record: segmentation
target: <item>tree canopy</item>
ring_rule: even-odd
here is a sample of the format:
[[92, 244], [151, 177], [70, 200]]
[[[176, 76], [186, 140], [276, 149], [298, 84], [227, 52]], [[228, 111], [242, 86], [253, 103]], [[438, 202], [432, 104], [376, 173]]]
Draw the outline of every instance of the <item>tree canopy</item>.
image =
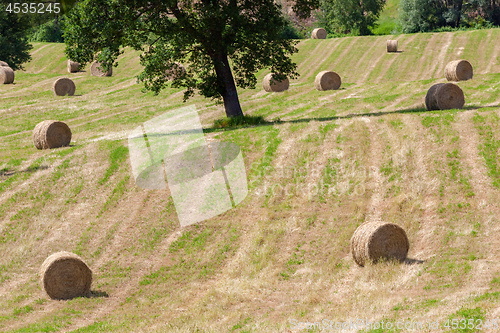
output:
[[27, 34], [29, 27], [26, 16], [19, 15], [10, 13], [6, 11], [6, 3], [0, 3], [0, 60], [8, 63], [11, 68], [15, 70], [22, 69], [22, 64], [30, 60], [31, 58], [29, 52], [32, 47], [28, 42]]
[[321, 0], [320, 3], [321, 12], [319, 14], [319, 20], [323, 27], [329, 32], [333, 33], [366, 35], [371, 33], [370, 28], [373, 27], [379, 15], [385, 4], [385, 0]]
[[409, 33], [431, 31], [443, 27], [450, 27], [454, 28], [465, 27], [478, 27], [488, 25], [500, 25], [500, 0], [471, 0], [467, 1], [459, 0], [401, 0], [400, 4], [401, 12], [400, 20], [402, 29], [402, 32]]
[[[296, 51], [293, 40], [284, 39], [283, 34], [287, 24], [279, 5], [272, 0], [188, 0], [184, 1], [166, 0], [147, 1], [123, 0], [84, 0], [78, 2], [68, 14], [65, 33], [66, 53], [69, 58], [84, 64], [96, 59], [101, 62], [104, 69], [114, 64], [124, 45], [142, 51], [141, 62], [145, 69], [138, 79], [144, 82], [146, 89], [158, 92], [169, 85], [186, 88], [184, 96], [185, 100], [197, 92], [206, 97], [222, 100], [228, 117], [243, 116], [235, 86], [255, 88], [256, 82], [255, 72], [268, 67], [276, 74], [275, 79], [297, 76], [296, 66], [289, 57]], [[307, 16], [317, 4], [317, 0], [297, 0], [293, 8], [302, 16]], [[186, 67], [186, 71], [178, 75], [170, 82], [165, 74], [177, 61]]]

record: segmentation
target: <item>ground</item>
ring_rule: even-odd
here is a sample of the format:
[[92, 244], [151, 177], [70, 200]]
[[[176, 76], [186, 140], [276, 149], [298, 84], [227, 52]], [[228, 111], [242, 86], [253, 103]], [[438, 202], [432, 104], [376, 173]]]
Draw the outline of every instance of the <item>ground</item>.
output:
[[[265, 125], [215, 130], [211, 123], [225, 115], [222, 106], [198, 96], [187, 103], [197, 105], [207, 139], [233, 142], [242, 148], [249, 186], [249, 196], [236, 208], [204, 222], [181, 229], [169, 191], [142, 189], [136, 186], [131, 172], [127, 140], [128, 132], [147, 120], [183, 106], [182, 90], [168, 89], [157, 96], [142, 92], [134, 77], [141, 71], [137, 52], [126, 50], [110, 78], [95, 78], [86, 71], [67, 74], [63, 45], [38, 43], [33, 48], [33, 59], [24, 72], [16, 72], [15, 84], [0, 86], [0, 300], [0, 331], [12, 332], [293, 332], [307, 322], [369, 320], [375, 322], [425, 322], [422, 332], [458, 331], [443, 327], [451, 319], [473, 319], [476, 325], [500, 319], [499, 209], [500, 82], [500, 29], [477, 31], [300, 41], [295, 59], [300, 75], [285, 93], [266, 93], [261, 87], [238, 91], [246, 115], [264, 116]], [[391, 262], [358, 267], [349, 253], [349, 239], [359, 224], [373, 219], [396, 223], [405, 229], [411, 245], [406, 263]], [[49, 299], [40, 286], [39, 268], [47, 255], [62, 250], [78, 253], [93, 271], [92, 296], [62, 302]], [[459, 83], [467, 100], [463, 110], [426, 111], [422, 103], [429, 86], [444, 81], [444, 67], [450, 60], [468, 59], [474, 67], [474, 79]], [[68, 124], [74, 136], [70, 147], [41, 151], [33, 147], [31, 130], [44, 119], [58, 119]], [[342, 77], [341, 90], [320, 92], [314, 89], [314, 77], [322, 70], [333, 70]], [[74, 97], [55, 97], [50, 89], [54, 80], [61, 76], [73, 78], [78, 89]], [[400, 53], [386, 54], [386, 39], [397, 39]], [[367, 332], [395, 331], [368, 326]], [[429, 328], [428, 323], [440, 322], [440, 329]], [[259, 83], [267, 72], [257, 73]], [[480, 331], [496, 332], [492, 327]]]

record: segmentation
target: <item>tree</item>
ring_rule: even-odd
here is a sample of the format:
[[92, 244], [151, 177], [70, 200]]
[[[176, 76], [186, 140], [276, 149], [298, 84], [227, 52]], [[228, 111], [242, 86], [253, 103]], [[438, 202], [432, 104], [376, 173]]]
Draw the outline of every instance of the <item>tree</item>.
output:
[[[169, 84], [164, 72], [178, 62], [187, 64], [186, 72], [174, 78], [171, 86], [186, 88], [184, 100], [188, 99], [197, 90], [201, 95], [218, 100], [222, 99], [228, 117], [243, 116], [235, 86], [254, 88], [256, 83], [255, 71], [269, 67], [276, 75], [275, 80], [298, 75], [295, 71], [296, 66], [289, 57], [296, 51], [293, 41], [284, 39], [283, 32], [287, 24], [278, 5], [272, 0], [188, 0], [184, 1], [168, 0], [139, 1], [131, 0], [82, 0], [69, 12], [65, 31], [66, 53], [69, 58], [84, 64], [96, 59], [102, 63], [103, 70], [114, 64], [124, 45], [142, 51], [141, 60], [144, 70], [139, 77], [147, 89], [157, 93]], [[307, 16], [317, 4], [317, 0], [296, 0], [295, 8], [300, 15]]]
[[321, 11], [318, 18], [320, 22], [326, 30], [333, 33], [352, 34], [367, 35], [371, 33], [370, 27], [373, 27], [379, 15], [385, 4], [385, 0], [321, 0], [320, 5]]
[[401, 0], [400, 5], [401, 13], [400, 17], [402, 30], [407, 33], [431, 31], [441, 27], [449, 26], [454, 28], [482, 26], [486, 24], [500, 25], [500, 7], [499, 0], [471, 0], [467, 1], [459, 0]]
[[446, 22], [443, 16], [446, 8], [444, 6], [441, 0], [401, 0], [400, 5], [400, 21], [402, 29], [402, 32], [407, 33], [424, 32], [433, 30], [444, 25]]
[[27, 34], [29, 27], [26, 21], [26, 17], [24, 16], [13, 14], [6, 11], [6, 4], [0, 2], [0, 60], [7, 62], [11, 68], [15, 70], [22, 69], [22, 64], [30, 60], [31, 58], [29, 51], [32, 47], [27, 40]]

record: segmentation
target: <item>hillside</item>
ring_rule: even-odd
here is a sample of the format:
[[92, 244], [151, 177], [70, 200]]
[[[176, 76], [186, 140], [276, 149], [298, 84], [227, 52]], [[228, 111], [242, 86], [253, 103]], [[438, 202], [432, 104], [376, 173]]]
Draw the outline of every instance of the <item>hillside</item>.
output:
[[[222, 106], [197, 96], [186, 104], [197, 106], [207, 139], [233, 142], [242, 148], [250, 192], [241, 205], [209, 220], [181, 229], [170, 193], [160, 190], [144, 190], [134, 185], [126, 136], [130, 131], [150, 119], [183, 106], [182, 90], [170, 89], [157, 95], [142, 92], [134, 77], [141, 71], [137, 52], [126, 50], [110, 78], [91, 77], [88, 71], [68, 75], [63, 44], [34, 44], [33, 61], [16, 74], [15, 85], [0, 85], [0, 332], [297, 332], [298, 323], [327, 321], [426, 322], [421, 332], [453, 331], [457, 330], [428, 328], [427, 322], [445, 323], [449, 319], [500, 320], [500, 242], [495, 232], [500, 231], [500, 29], [461, 32], [397, 35], [400, 53], [386, 54], [386, 36], [300, 41], [295, 59], [300, 75], [285, 93], [265, 93], [260, 83], [255, 90], [239, 90], [244, 113], [266, 118], [266, 125], [221, 130], [212, 128], [213, 121], [224, 116]], [[387, 262], [358, 268], [349, 253], [349, 241], [357, 226], [372, 219], [396, 223], [406, 230], [411, 246], [405, 264]], [[63, 301], [50, 300], [40, 286], [39, 266], [51, 253], [64, 250], [78, 253], [93, 270], [92, 296]], [[474, 79], [459, 83], [467, 100], [463, 110], [428, 112], [422, 105], [429, 86], [445, 81], [443, 71], [448, 60], [468, 59], [474, 67]], [[73, 133], [71, 147], [43, 151], [35, 149], [30, 136], [35, 125], [46, 118], [66, 121]], [[341, 90], [320, 92], [312, 85], [317, 72], [332, 69], [342, 77]], [[50, 89], [54, 79], [71, 76], [78, 88], [74, 97], [55, 97]], [[403, 331], [370, 328], [364, 332]], [[258, 72], [258, 83], [268, 73]], [[495, 332], [491, 327], [480, 332]]]

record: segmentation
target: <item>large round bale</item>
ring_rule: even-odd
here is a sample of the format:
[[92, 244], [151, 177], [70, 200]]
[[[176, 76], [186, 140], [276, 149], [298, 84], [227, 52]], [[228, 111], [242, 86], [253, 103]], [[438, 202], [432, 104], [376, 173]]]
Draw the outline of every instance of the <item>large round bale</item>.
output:
[[5, 84], [11, 84], [13, 83], [15, 78], [15, 74], [13, 70], [9, 67], [5, 67], [1, 66], [0, 69], [0, 83]]
[[177, 62], [175, 62], [172, 66], [172, 67], [166, 70], [165, 73], [165, 78], [168, 80], [173, 80], [186, 74], [186, 70], [184, 66], [181, 64]]
[[317, 90], [321, 91], [332, 90], [336, 90], [340, 88], [341, 84], [341, 80], [340, 76], [336, 73], [332, 71], [322, 71], [316, 76], [314, 84]]
[[80, 67], [80, 63], [70, 60], [68, 60], [67, 64], [67, 68], [69, 73], [74, 73], [79, 71]]
[[88, 266], [83, 261], [80, 257], [73, 253], [62, 251], [53, 254], [46, 258], [41, 267], [40, 271], [42, 286], [50, 298], [55, 299], [70, 299], [76, 297], [89, 295], [92, 279], [92, 272]]
[[64, 96], [66, 95], [73, 96], [75, 92], [76, 88], [75, 84], [71, 79], [67, 78], [58, 78], [53, 84], [53, 90], [55, 95], [58, 96]]
[[464, 94], [461, 88], [455, 84], [451, 83], [439, 83], [432, 86], [428, 91], [426, 95], [425, 102], [427, 110], [439, 110], [456, 109], [460, 109], [464, 107], [465, 101]]
[[371, 262], [375, 263], [381, 259], [389, 260], [394, 259], [401, 261], [405, 261], [409, 248], [409, 242], [406, 233], [402, 228], [395, 224], [383, 222], [368, 222], [359, 226], [354, 233], [351, 239], [350, 245], [350, 249], [354, 260], [359, 266], [363, 266], [367, 263]]
[[61, 147], [70, 145], [72, 134], [70, 128], [63, 122], [52, 120], [46, 120], [37, 124], [34, 129], [32, 135], [33, 143], [37, 149], [48, 149]]
[[103, 70], [101, 67], [101, 63], [97, 62], [93, 62], [91, 66], [91, 75], [100, 77], [111, 76], [112, 74], [112, 67], [110, 67], [107, 71], [103, 71]]
[[6, 62], [2, 61], [0, 61], [0, 67], [10, 67]]
[[265, 91], [270, 92], [282, 92], [288, 89], [289, 87], [289, 79], [287, 78], [281, 81], [278, 81], [272, 78], [273, 74], [274, 73], [269, 73], [264, 77], [263, 82], [263, 86]]
[[472, 79], [473, 75], [473, 68], [471, 64], [466, 60], [456, 60], [448, 63], [445, 68], [445, 76], [448, 81], [460, 81]]
[[396, 40], [387, 40], [387, 52], [397, 52], [398, 45], [398, 41]]
[[313, 30], [311, 35], [312, 39], [326, 39], [327, 35], [327, 33], [325, 29], [321, 28], [317, 28]]

